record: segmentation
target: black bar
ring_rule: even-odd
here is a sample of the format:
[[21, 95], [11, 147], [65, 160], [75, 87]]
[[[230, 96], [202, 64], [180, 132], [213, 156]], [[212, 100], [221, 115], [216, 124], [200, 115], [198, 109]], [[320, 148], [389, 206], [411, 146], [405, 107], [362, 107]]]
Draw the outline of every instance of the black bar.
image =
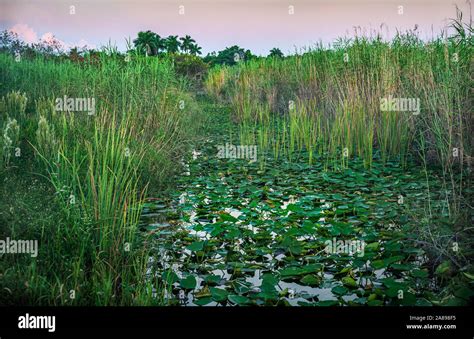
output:
[[[302, 307], [296, 308], [284, 307], [160, 307], [4, 307], [0, 309], [0, 339], [15, 338], [21, 335], [52, 337], [62, 337], [72, 333], [86, 335], [96, 333], [125, 333], [128, 329], [135, 333], [153, 329], [166, 329], [179, 331], [189, 329], [212, 328], [264, 328], [271, 329], [288, 328], [348, 331], [364, 329], [376, 330], [378, 336], [383, 338], [385, 333], [394, 333], [418, 336], [423, 335], [440, 335], [457, 338], [460, 333], [468, 333], [471, 339], [474, 333], [473, 307], [328, 307]], [[45, 329], [18, 329], [19, 316], [25, 316], [27, 312], [30, 315], [55, 315], [55, 333], [50, 333]], [[407, 329], [406, 324], [419, 324], [423, 325], [428, 324], [456, 325], [456, 329]], [[423, 320], [410, 320], [410, 316], [434, 317]], [[438, 317], [454, 316], [455, 320], [443, 320]]]

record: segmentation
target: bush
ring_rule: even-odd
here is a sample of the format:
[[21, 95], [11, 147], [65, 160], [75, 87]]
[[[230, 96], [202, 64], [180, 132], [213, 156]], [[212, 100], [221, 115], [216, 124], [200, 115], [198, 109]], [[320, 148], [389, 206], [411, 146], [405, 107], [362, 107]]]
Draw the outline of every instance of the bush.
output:
[[208, 71], [208, 66], [200, 57], [192, 55], [184, 54], [177, 54], [172, 57], [173, 58], [175, 70], [177, 74], [187, 77], [195, 81], [199, 81], [203, 80], [206, 76]]

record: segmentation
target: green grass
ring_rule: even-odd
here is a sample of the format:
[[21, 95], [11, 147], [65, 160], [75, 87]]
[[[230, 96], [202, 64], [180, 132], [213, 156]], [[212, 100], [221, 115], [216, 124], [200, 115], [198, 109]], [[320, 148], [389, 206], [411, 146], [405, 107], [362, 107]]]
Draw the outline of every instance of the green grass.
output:
[[[25, 255], [3, 255], [0, 299], [2, 304], [65, 305], [137, 305], [160, 303], [160, 298], [153, 298], [151, 283], [145, 279], [149, 254], [138, 226], [146, 195], [159, 195], [171, 185], [173, 175], [179, 171], [176, 161], [186, 153], [199, 127], [200, 115], [186, 82], [175, 75], [172, 65], [169, 61], [137, 57], [126, 63], [118, 57], [102, 56], [99, 63], [78, 65], [68, 62], [57, 63], [37, 58], [16, 63], [11, 56], [0, 54], [0, 63], [3, 75], [1, 92], [5, 95], [1, 104], [2, 147], [2, 210], [0, 216], [1, 233], [12, 238], [39, 240], [39, 256], [33, 259]], [[54, 100], [65, 95], [70, 98], [96, 98], [96, 115], [89, 115], [85, 112], [64, 112], [56, 110]], [[21, 149], [20, 156], [13, 156], [15, 149]], [[8, 193], [8, 189], [16, 192], [12, 198]]]

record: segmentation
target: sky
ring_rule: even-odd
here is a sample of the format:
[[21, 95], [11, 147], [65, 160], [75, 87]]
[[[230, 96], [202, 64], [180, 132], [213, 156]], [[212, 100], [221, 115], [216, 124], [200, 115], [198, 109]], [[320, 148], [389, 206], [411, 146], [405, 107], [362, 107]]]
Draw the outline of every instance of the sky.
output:
[[133, 40], [140, 30], [151, 30], [163, 37], [170, 35], [191, 35], [202, 48], [203, 54], [235, 45], [251, 50], [254, 54], [267, 55], [270, 49], [277, 47], [287, 54], [301, 48], [310, 47], [319, 42], [327, 45], [339, 37], [353, 37], [357, 26], [359, 32], [368, 35], [378, 32], [387, 40], [397, 32], [415, 28], [421, 38], [428, 39], [438, 35], [456, 15], [455, 4], [463, 11], [465, 19], [470, 17], [469, 0], [282, 0], [94, 0], [0, 0], [0, 30], [8, 29], [18, 33], [23, 40], [30, 43], [43, 39], [47, 40], [54, 36], [67, 47], [87, 45], [92, 48], [98, 48], [110, 42], [124, 51], [127, 37]]

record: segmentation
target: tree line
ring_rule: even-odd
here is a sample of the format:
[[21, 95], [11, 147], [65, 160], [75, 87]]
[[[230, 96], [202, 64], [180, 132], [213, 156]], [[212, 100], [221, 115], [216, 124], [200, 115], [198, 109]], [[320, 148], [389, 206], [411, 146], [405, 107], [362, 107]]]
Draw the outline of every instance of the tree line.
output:
[[[216, 52], [212, 52], [201, 58], [202, 49], [190, 35], [186, 35], [182, 38], [177, 35], [171, 35], [166, 37], [162, 37], [156, 33], [148, 30], [138, 32], [137, 37], [131, 42], [127, 41], [128, 53], [133, 52], [146, 56], [160, 56], [170, 54], [178, 55], [179, 54], [190, 55], [200, 59], [211, 66], [216, 65], [233, 65], [241, 61], [262, 58], [253, 54], [249, 49], [245, 49], [239, 46], [235, 45]], [[93, 49], [73, 47], [66, 51], [62, 50], [60, 42], [54, 37], [48, 41], [43, 41], [33, 44], [27, 44], [22, 41], [15, 32], [4, 30], [0, 35], [0, 51], [9, 51], [13, 53], [19, 53], [33, 56], [39, 54], [49, 56], [65, 55], [75, 60], [80, 58], [85, 54], [93, 55], [98, 52]], [[268, 57], [283, 58], [284, 56], [282, 52], [279, 48], [274, 48], [270, 50]], [[105, 49], [114, 53], [120, 54], [117, 48], [109, 45]]]

